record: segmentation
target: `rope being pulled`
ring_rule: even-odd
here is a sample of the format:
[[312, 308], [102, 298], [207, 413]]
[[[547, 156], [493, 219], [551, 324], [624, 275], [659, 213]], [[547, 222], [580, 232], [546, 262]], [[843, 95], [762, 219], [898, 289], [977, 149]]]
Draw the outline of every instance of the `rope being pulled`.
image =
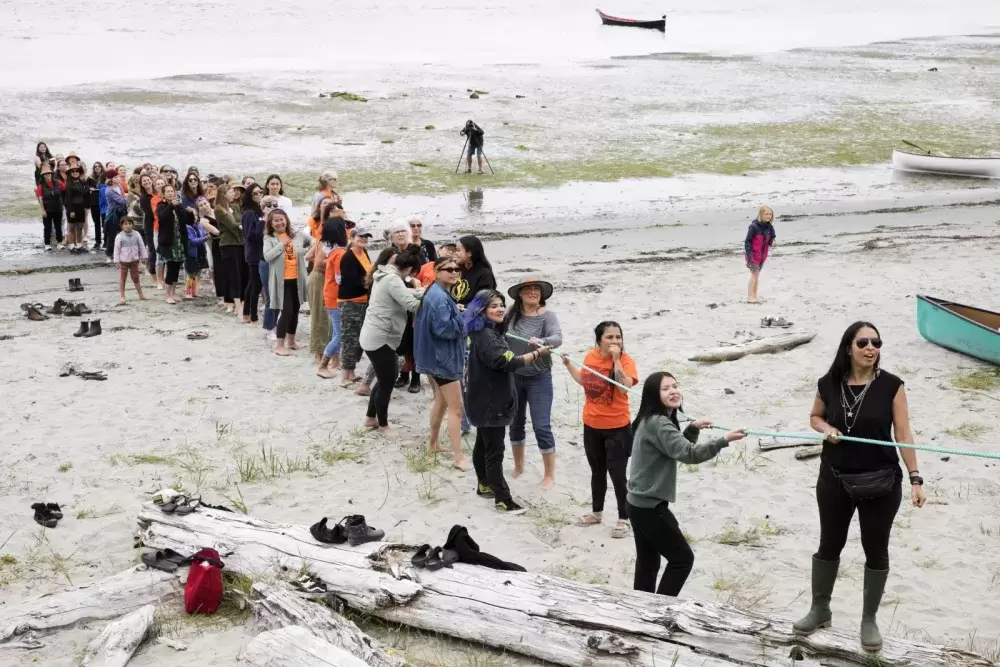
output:
[[[1000, 460], [1000, 452], [979, 452], [946, 447], [937, 447], [925, 445], [903, 443], [862, 438], [846, 435], [841, 435], [839, 440], [855, 443], [904, 448], [938, 454], [973, 457]], [[773, 432], [748, 429], [744, 431], [749, 435], [781, 439], [810, 440], [820, 442], [826, 440], [824, 435], [817, 433], [801, 433]], [[586, 371], [625, 391], [641, 397], [641, 390], [635, 387], [630, 388], [599, 372], [586, 366], [555, 350], [550, 350], [551, 354], [561, 357], [582, 370]], [[507, 332], [508, 338], [527, 344], [531, 344], [529, 340]], [[717, 425], [709, 427], [714, 430], [731, 431], [732, 427]]]

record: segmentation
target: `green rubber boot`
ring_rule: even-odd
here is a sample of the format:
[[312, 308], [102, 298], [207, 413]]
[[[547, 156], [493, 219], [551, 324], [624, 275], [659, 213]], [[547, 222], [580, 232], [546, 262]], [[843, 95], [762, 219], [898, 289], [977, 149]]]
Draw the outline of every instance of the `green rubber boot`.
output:
[[839, 561], [823, 561], [814, 557], [812, 561], [812, 601], [810, 609], [807, 615], [793, 624], [794, 633], [801, 636], [806, 636], [822, 628], [830, 627], [832, 622], [832, 613], [830, 607], [830, 603], [839, 568]]
[[882, 650], [882, 638], [876, 622], [876, 615], [879, 609], [885, 588], [889, 570], [873, 570], [866, 567], [864, 573], [863, 611], [860, 629], [862, 648], [869, 652], [878, 652]]

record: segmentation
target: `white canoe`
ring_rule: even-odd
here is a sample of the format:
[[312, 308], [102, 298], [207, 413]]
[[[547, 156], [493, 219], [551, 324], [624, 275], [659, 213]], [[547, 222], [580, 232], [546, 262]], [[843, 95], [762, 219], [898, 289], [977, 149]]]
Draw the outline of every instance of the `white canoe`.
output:
[[958, 157], [951, 157], [909, 152], [898, 150], [893, 150], [892, 156], [894, 168], [907, 171], [982, 178], [1000, 178], [1000, 158]]

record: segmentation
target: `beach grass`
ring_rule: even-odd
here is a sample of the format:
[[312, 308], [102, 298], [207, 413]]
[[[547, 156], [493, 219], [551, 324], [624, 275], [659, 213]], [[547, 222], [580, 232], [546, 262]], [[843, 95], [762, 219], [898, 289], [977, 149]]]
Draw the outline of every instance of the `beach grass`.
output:
[[978, 370], [963, 371], [953, 376], [951, 380], [952, 387], [961, 389], [970, 389], [980, 391], [988, 391], [1000, 387], [1000, 369], [976, 369]]
[[971, 422], [964, 422], [956, 426], [948, 429], [944, 431], [947, 435], [965, 440], [975, 441], [985, 434], [990, 431], [989, 427], [983, 424]]

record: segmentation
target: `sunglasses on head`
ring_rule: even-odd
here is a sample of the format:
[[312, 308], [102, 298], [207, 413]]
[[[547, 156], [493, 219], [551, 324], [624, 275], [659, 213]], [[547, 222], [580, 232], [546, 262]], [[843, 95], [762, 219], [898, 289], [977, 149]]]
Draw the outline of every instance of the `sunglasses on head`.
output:
[[882, 340], [879, 338], [859, 338], [854, 342], [858, 349], [864, 349], [870, 344], [876, 349], [880, 349], [882, 346]]

